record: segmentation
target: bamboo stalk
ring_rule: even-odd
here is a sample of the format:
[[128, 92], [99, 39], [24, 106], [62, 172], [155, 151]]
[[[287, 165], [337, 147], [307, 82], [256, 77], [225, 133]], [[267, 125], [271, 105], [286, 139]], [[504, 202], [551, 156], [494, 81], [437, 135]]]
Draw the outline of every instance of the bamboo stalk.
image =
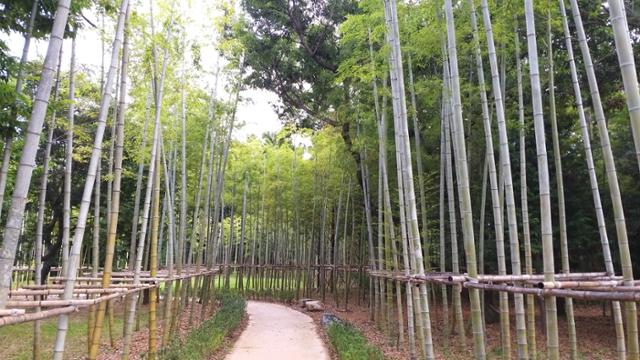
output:
[[[42, 284], [42, 265], [43, 243], [43, 231], [46, 202], [46, 196], [48, 184], [49, 168], [50, 157], [54, 131], [56, 127], [56, 111], [54, 110], [50, 120], [44, 154], [43, 165], [43, 173], [40, 183], [40, 189], [38, 197], [38, 208], [36, 224], [36, 228], [35, 251], [34, 255], [35, 261], [35, 268], [34, 279], [36, 284]], [[39, 321], [34, 321], [34, 328], [33, 355], [34, 360], [40, 359], [40, 340], [41, 330]], [[54, 101], [57, 101], [59, 93], [60, 77], [60, 73], [62, 58], [62, 47], [59, 53], [55, 88], [54, 93]]]
[[[553, 50], [553, 35], [551, 25], [551, 8], [549, 7], [547, 11], [548, 19], [547, 23], [548, 41], [547, 47], [548, 55], [549, 91], [549, 109], [552, 132], [552, 144], [553, 148], [556, 180], [556, 188], [558, 199], [558, 215], [560, 242], [561, 265], [563, 273], [570, 273], [569, 254], [567, 235], [566, 212], [562, 166], [557, 120], [555, 94], [555, 76]], [[578, 349], [573, 302], [571, 298], [565, 300], [565, 309], [567, 324], [571, 359], [576, 360], [578, 357]]]
[[[160, 157], [156, 156], [155, 165], [158, 170], [154, 175], [155, 176], [153, 188], [153, 205], [151, 230], [150, 253], [149, 267], [151, 276], [156, 276], [158, 265], [158, 254], [157, 250], [159, 223], [160, 189]], [[153, 288], [149, 294], [149, 320], [148, 324], [149, 328], [149, 360], [156, 360], [158, 351], [157, 338], [157, 289]], [[157, 120], [155, 124], [160, 124]]]
[[[480, 88], [483, 121], [486, 147], [486, 162], [488, 166], [488, 171], [492, 202], [494, 225], [495, 223], [496, 250], [499, 274], [506, 275], [506, 265], [504, 241], [503, 207], [500, 198], [501, 191], [498, 184], [493, 144], [491, 123], [486, 92], [482, 56], [479, 43], [478, 28], [474, 2], [470, 0], [469, 4], [471, 8], [471, 21], [473, 33], [478, 81]], [[500, 90], [500, 80], [497, 76], [495, 49], [493, 38], [492, 27], [486, 2], [481, 5], [486, 30], [495, 100], [496, 110], [502, 109], [502, 102]], [[511, 359], [510, 326], [508, 296], [500, 293], [499, 303], [501, 330], [501, 347], [506, 359]], [[502, 143], [502, 137], [500, 137], [500, 160], [504, 158]], [[498, 124], [499, 128], [504, 122], [504, 111], [501, 118], [498, 114]], [[518, 343], [522, 344], [519, 336]], [[507, 174], [500, 178], [505, 179]], [[497, 93], [495, 86], [498, 86]], [[521, 351], [521, 345], [518, 350]]]
[[[541, 232], [545, 281], [553, 281], [554, 270], [553, 237], [551, 214], [551, 205], [547, 151], [545, 142], [544, 119], [538, 59], [534, 13], [532, 0], [525, 0], [525, 11], [528, 45], [529, 66], [531, 81], [537, 156], [538, 162], [539, 191], [540, 197], [541, 225]], [[547, 351], [549, 359], [554, 360], [559, 359], [559, 348], [556, 301], [554, 297], [545, 299], [546, 317]]]
[[[445, 113], [443, 127], [445, 141], [446, 175], [448, 206], [450, 229], [451, 237], [450, 241], [451, 245], [451, 252], [452, 272], [459, 273], [459, 265], [458, 236], [456, 218], [455, 194], [454, 187], [452, 157], [452, 136], [453, 134], [451, 129], [452, 119], [451, 80], [449, 63], [445, 61], [445, 81], [446, 85], [445, 92]], [[455, 329], [459, 335], [462, 346], [466, 348], [466, 340], [461, 297], [461, 286], [452, 291], [452, 300], [454, 323]], [[505, 302], [502, 310], [508, 309]], [[509, 319], [501, 315], [501, 319]], [[497, 240], [497, 244], [501, 243]]]
[[[573, 50], [571, 36], [569, 29], [564, 0], [559, 0], [560, 10], [562, 19], [569, 64], [579, 121], [585, 153], [585, 157], [589, 175], [601, 244], [602, 246], [604, 263], [607, 274], [611, 276], [615, 275], [604, 215], [600, 195], [599, 187], [591, 148], [590, 135], [587, 123]], [[618, 359], [626, 359], [626, 346], [624, 336], [624, 330], [620, 303], [615, 301], [612, 305], [616, 335]]]
[[[127, 81], [127, 70], [129, 58], [129, 35], [127, 30], [129, 15], [129, 7], [126, 6], [123, 33], [122, 60], [120, 68], [120, 89], [117, 121], [115, 125], [115, 135], [112, 139], [112, 147], [114, 148], [113, 167], [113, 178], [111, 184], [112, 193], [109, 194], [111, 201], [110, 215], [108, 223], [108, 229], [104, 267], [102, 281], [102, 287], [108, 287], [111, 282], [111, 273], [113, 266], [114, 255], [120, 209], [120, 197], [122, 173], [123, 152], [124, 144], [124, 128], [126, 109]], [[107, 307], [109, 311], [108, 317], [110, 333], [110, 337], [113, 347], [113, 327], [112, 325], [113, 311], [111, 303], [101, 303], [98, 309], [95, 321], [95, 327], [91, 341], [88, 358], [92, 360], [97, 358], [101, 337], [102, 325]]]
[[70, 0], [59, 0], [43, 67], [38, 85], [31, 116], [24, 140], [23, 150], [15, 177], [17, 180], [15, 185], [10, 208], [6, 221], [6, 225], [0, 253], [0, 309], [4, 308], [11, 285], [11, 270], [14, 264], [18, 242], [22, 228], [25, 207], [36, 158], [37, 151], [53, 83], [53, 79], [62, 42], [62, 38], [69, 14]]
[[[125, 23], [125, 17], [128, 7], [128, 0], [122, 0], [119, 11], [118, 21], [116, 27], [116, 35], [114, 39], [111, 63], [102, 97], [91, 159], [88, 168], [88, 173], [86, 179], [75, 232], [74, 239], [69, 256], [69, 269], [73, 269], [66, 274], [71, 280], [65, 283], [65, 299], [71, 299], [73, 288], [75, 284], [76, 269], [79, 264], [79, 259], [90, 203], [102, 146], [102, 142], [106, 125], [106, 119], [111, 98], [110, 90], [113, 86], [119, 51], [122, 43]], [[68, 316], [62, 314], [59, 318], [54, 354], [54, 360], [62, 360], [68, 325]]]
[[[401, 129], [398, 118], [402, 116], [402, 105], [398, 103], [399, 99], [403, 99], [404, 95], [398, 95], [399, 80], [403, 77], [398, 74], [399, 65], [396, 59], [396, 55], [397, 48], [394, 43], [398, 41], [393, 23], [393, 15], [390, 1], [384, 1], [385, 19], [387, 31], [387, 41], [390, 45], [392, 50], [389, 56], [391, 88], [392, 92], [392, 103], [394, 118], [393, 122], [396, 142], [395, 150], [397, 166], [396, 164], [398, 183], [398, 191], [401, 235], [401, 240], [403, 256], [404, 273], [407, 275], [412, 272], [409, 256], [408, 244], [409, 245], [407, 225], [407, 218], [405, 200], [405, 182], [401, 180], [403, 178], [402, 167], [403, 163], [407, 159], [403, 159], [399, 128]], [[415, 313], [412, 294], [414, 290], [408, 282], [406, 286], [407, 330], [409, 338], [409, 355], [412, 360], [416, 357], [415, 350]]]
[[[578, 4], [576, 0], [570, 0], [571, 9], [577, 33], [578, 40], [582, 54], [598, 129], [603, 158], [616, 227], [617, 240], [620, 251], [620, 258], [622, 265], [623, 275], [627, 281], [633, 281], [633, 274], [624, 212], [615, 162], [611, 147], [606, 119], [601, 99], [593, 63], [580, 13]], [[626, 346], [630, 351], [629, 357], [639, 358], [636, 310], [636, 305], [632, 303], [624, 304], [627, 321], [629, 327]], [[619, 356], [624, 356], [624, 350], [618, 342], [618, 350]]]
[[[458, 189], [461, 207], [461, 212], [465, 215], [462, 219], [465, 256], [467, 269], [471, 276], [477, 276], [477, 264], [469, 183], [467, 156], [464, 134], [457, 54], [454, 20], [451, 0], [445, 0], [445, 13], [447, 21], [448, 47], [451, 77], [454, 115], [452, 121], [456, 136], [453, 143], [457, 151], [455, 151]], [[471, 307], [472, 329], [474, 341], [474, 354], [477, 359], [482, 359], [486, 357], [485, 346], [485, 339], [482, 321], [482, 314], [480, 304], [480, 292], [474, 289], [469, 292]]]

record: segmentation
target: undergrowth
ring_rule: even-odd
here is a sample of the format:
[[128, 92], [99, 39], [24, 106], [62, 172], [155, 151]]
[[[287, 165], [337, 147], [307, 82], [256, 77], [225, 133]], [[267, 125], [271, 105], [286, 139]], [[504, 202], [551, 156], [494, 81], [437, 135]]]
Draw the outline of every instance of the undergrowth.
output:
[[284, 303], [289, 304], [293, 303], [296, 298], [296, 290], [276, 290], [264, 289], [260, 290], [252, 289], [247, 289], [243, 291], [245, 296], [252, 299], [265, 300], [279, 301]]
[[384, 357], [380, 349], [369, 344], [365, 336], [356, 328], [349, 324], [343, 323], [342, 324], [334, 323], [328, 326], [327, 331], [328, 337], [340, 360], [383, 360]]
[[205, 359], [218, 350], [224, 342], [225, 337], [235, 330], [240, 325], [245, 313], [246, 303], [244, 299], [237, 294], [225, 293], [219, 293], [216, 297], [221, 306], [211, 318], [207, 320], [199, 327], [191, 331], [185, 341], [176, 340], [162, 352], [160, 358], [168, 360], [195, 359]]

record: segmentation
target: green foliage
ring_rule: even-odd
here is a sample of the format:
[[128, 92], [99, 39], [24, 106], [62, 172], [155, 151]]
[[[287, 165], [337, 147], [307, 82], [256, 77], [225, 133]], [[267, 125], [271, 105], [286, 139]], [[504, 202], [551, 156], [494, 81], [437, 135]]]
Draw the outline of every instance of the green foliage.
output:
[[327, 327], [327, 333], [332, 346], [334, 347], [340, 360], [383, 360], [384, 356], [380, 349], [368, 343], [366, 338], [360, 330], [347, 323], [340, 324], [334, 323]]
[[213, 317], [207, 320], [198, 328], [191, 331], [184, 342], [176, 340], [165, 350], [160, 354], [160, 358], [168, 360], [193, 359], [206, 359], [221, 347], [226, 337], [239, 326], [245, 314], [246, 303], [244, 299], [237, 295], [229, 293], [219, 293], [215, 296], [221, 306], [216, 312]]
[[[2, 0], [0, 3], [0, 31], [6, 32], [13, 31], [23, 34], [27, 33], [33, 4], [33, 0]], [[51, 30], [58, 2], [53, 0], [39, 0], [37, 10], [37, 15], [34, 22], [33, 37], [39, 39], [47, 37]], [[71, 2], [69, 22], [67, 29], [66, 36], [70, 35], [69, 29], [75, 29], [79, 27], [83, 27], [84, 20], [81, 12], [91, 6], [93, 2], [89, 0], [75, 0]], [[110, 8], [112, 0], [100, 0], [100, 6]]]
[[283, 118], [307, 127], [317, 127], [325, 123], [336, 123], [326, 114], [332, 108], [336, 109], [344, 99], [344, 91], [334, 81], [341, 57], [337, 29], [347, 15], [357, 10], [356, 2], [352, 0], [336, 0], [320, 1], [306, 0], [293, 3], [281, 0], [273, 1], [250, 0], [242, 2], [249, 20], [244, 31], [238, 34], [246, 50], [246, 64], [255, 71], [247, 75], [246, 81], [251, 86], [272, 91], [279, 95], [285, 106], [278, 108]]

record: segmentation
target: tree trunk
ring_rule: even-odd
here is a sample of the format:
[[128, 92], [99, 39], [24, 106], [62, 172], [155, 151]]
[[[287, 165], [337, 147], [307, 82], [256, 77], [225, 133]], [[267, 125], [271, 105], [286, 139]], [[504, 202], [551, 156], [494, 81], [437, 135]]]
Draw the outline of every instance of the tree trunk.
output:
[[[615, 275], [615, 271], [613, 263], [602, 205], [599, 190], [599, 186], [592, 151], [590, 139], [590, 134], [584, 108], [579, 80], [573, 52], [571, 36], [565, 8], [564, 0], [559, 0], [565, 39], [576, 105], [583, 142], [593, 198], [600, 238], [602, 246], [605, 269], [609, 276]], [[624, 330], [620, 302], [613, 302], [612, 306], [616, 335], [618, 359], [626, 359], [626, 348], [624, 336]]]
[[[640, 168], [640, 93], [633, 50], [623, 1], [619, 0], [609, 0], [608, 2], [617, 53], [623, 80], [624, 88], [628, 106], [637, 160]], [[640, 359], [640, 346], [638, 340], [638, 329], [636, 304], [628, 302], [625, 306], [627, 333], [627, 342], [628, 356], [632, 359]], [[628, 282], [633, 281], [633, 266], [629, 249], [628, 241], [619, 239], [620, 254], [624, 280]], [[622, 204], [614, 200], [614, 209], [618, 208], [617, 213], [622, 216], [616, 216], [616, 228], [625, 228], [617, 232], [624, 232], [626, 238], [626, 226], [622, 212]]]
[[[637, 160], [640, 167], [640, 88], [638, 83], [636, 67], [626, 14], [624, 1], [620, 0], [608, 0], [611, 24], [612, 25], [616, 51], [618, 57], [629, 113]], [[638, 347], [637, 332], [637, 321], [633, 321], [634, 325], [629, 329], [631, 337], [628, 338], [629, 355], [633, 358], [638, 358], [640, 355]], [[629, 312], [627, 316], [632, 315]]]
[[[504, 242], [503, 205], [501, 201], [501, 193], [499, 187], [494, 154], [492, 129], [485, 86], [484, 72], [481, 52], [478, 37], [478, 28], [474, 3], [470, 0], [471, 14], [471, 21], [474, 37], [477, 74], [480, 87], [483, 119], [486, 148], [486, 156], [491, 194], [495, 232], [498, 269], [499, 274], [507, 275]], [[506, 293], [499, 293], [500, 302], [501, 348], [505, 359], [511, 359], [511, 343], [508, 296]], [[498, 81], [499, 87], [499, 80], [493, 77], [498, 75], [493, 70], [493, 64], [498, 61], [495, 56], [495, 49], [490, 19], [487, 22], [488, 10], [486, 2], [482, 2], [482, 10], [486, 30], [493, 81]], [[501, 93], [494, 92], [495, 104], [502, 106]], [[505, 157], [500, 146], [500, 160]], [[497, 124], [500, 128], [500, 119]]]
[[[564, 187], [562, 167], [556, 109], [555, 94], [555, 82], [553, 50], [553, 35], [551, 25], [551, 11], [549, 7], [548, 12], [547, 32], [548, 30], [548, 52], [549, 62], [548, 66], [549, 78], [549, 107], [552, 132], [552, 140], [554, 156], [558, 202], [560, 245], [562, 272], [566, 274], [570, 273], [569, 255], [567, 234], [566, 213], [565, 206]], [[578, 355], [577, 340], [573, 307], [573, 299], [568, 298], [564, 300], [564, 308], [567, 322], [571, 359], [577, 359]]]
[[[386, 10], [385, 14], [387, 30], [387, 40], [391, 48], [390, 55], [390, 76], [392, 87], [396, 144], [396, 152], [399, 177], [399, 183], [404, 187], [399, 193], [400, 200], [404, 202], [407, 233], [406, 239], [413, 245], [413, 262], [416, 266], [415, 273], [424, 275], [424, 265], [416, 207], [410, 146], [408, 131], [404, 79], [402, 64], [402, 58], [399, 35], [400, 34], [397, 17], [397, 6], [395, 0], [384, 0]], [[435, 357], [433, 346], [427, 288], [423, 282], [419, 287], [420, 311], [422, 319], [422, 325], [425, 336], [422, 340], [426, 357], [430, 359]], [[407, 295], [408, 303], [410, 302], [409, 291]]]
[[[458, 239], [456, 209], [456, 200], [454, 188], [454, 171], [452, 151], [452, 129], [451, 131], [452, 117], [451, 80], [450, 76], [449, 65], [445, 61], [445, 68], [444, 72], [445, 76], [445, 113], [443, 125], [443, 131], [445, 148], [446, 170], [446, 179], [449, 219], [451, 239], [451, 258], [452, 272], [460, 275], [459, 260]], [[452, 300], [454, 323], [455, 330], [460, 338], [460, 344], [466, 348], [466, 339], [461, 296], [462, 287], [458, 284], [454, 286], [452, 293]], [[507, 304], [505, 302], [505, 308], [508, 312]]]
[[[128, 265], [129, 271], [134, 271], [135, 267], [136, 253], [138, 238], [138, 229], [140, 216], [139, 211], [142, 184], [144, 171], [144, 161], [140, 161], [138, 165], [138, 170], [136, 180], [136, 188], [134, 198], [134, 209], [132, 223], [129, 257], [129, 261]], [[152, 92], [150, 91], [147, 97], [147, 101], [145, 109], [145, 119], [142, 136], [142, 141], [140, 147], [143, 151], [146, 149], [148, 126], [150, 115], [150, 110], [152, 98]]]
[[17, 169], [16, 178], [11, 204], [7, 218], [2, 245], [0, 252], [0, 309], [4, 309], [9, 294], [12, 271], [24, 216], [24, 212], [32, 175], [35, 164], [35, 159], [46, 113], [59, 53], [62, 43], [62, 39], [69, 12], [70, 0], [59, 0], [58, 6], [45, 59], [34, 102], [30, 121], [25, 135], [22, 155]]
[[[533, 4], [532, 0], [525, 0], [525, 11], [527, 34], [533, 107], [538, 169], [540, 204], [541, 236], [543, 253], [544, 281], [554, 281], [554, 266], [553, 241], [549, 176], [547, 153], [545, 140], [544, 119], [538, 60]], [[555, 360], [559, 358], [559, 352], [556, 297], [545, 298], [547, 346], [549, 360]]]
[[[462, 224], [467, 271], [472, 278], [477, 276], [477, 266], [473, 224], [471, 201], [469, 184], [468, 167], [463, 122], [459, 78], [454, 21], [451, 0], [445, 0], [445, 12], [447, 20], [448, 48], [452, 87], [452, 93], [454, 113], [452, 119], [453, 128], [455, 135], [453, 142], [455, 149], [454, 153], [456, 160], [458, 191], [460, 197], [461, 210], [465, 215], [462, 219]], [[474, 337], [474, 354], [477, 359], [485, 358], [485, 341], [480, 304], [480, 291], [472, 288], [469, 292], [471, 305], [472, 329]]]
[[[33, 0], [27, 32], [25, 35], [25, 40], [19, 65], [18, 76], [16, 80], [16, 94], [18, 95], [22, 94], [25, 73], [24, 69], [27, 62], [33, 30], [38, 11], [38, 6], [39, 0]], [[4, 201], [4, 195], [8, 178], [9, 163], [11, 158], [12, 146], [14, 139], [13, 135], [10, 135], [4, 138], [4, 143], [2, 159], [2, 163], [0, 167], [0, 220], [1, 218]]]
[[72, 49], [69, 74], [69, 101], [68, 120], [67, 139], [65, 155], [65, 168], [64, 187], [63, 210], [63, 238], [62, 242], [63, 254], [63, 277], [68, 269], [68, 254], [70, 231], [71, 205], [70, 201], [71, 195], [71, 191], [73, 152], [73, 139], [75, 108], [75, 83], [74, 79], [75, 75], [75, 34], [72, 40]]
[[[119, 96], [118, 113], [115, 136], [113, 140], [114, 149], [112, 189], [112, 193], [107, 195], [111, 197], [110, 219], [105, 252], [105, 262], [103, 271], [102, 284], [102, 288], [108, 288], [111, 283], [111, 275], [113, 267], [114, 254], [116, 242], [117, 230], [120, 207], [120, 196], [122, 173], [123, 152], [124, 144], [124, 126], [126, 110], [127, 80], [127, 69], [129, 58], [128, 34], [125, 29], [124, 39], [122, 49], [122, 62], [120, 68], [120, 92]], [[108, 304], [110, 308], [109, 321], [110, 335], [112, 332], [112, 316], [113, 310], [111, 302], [101, 302], [98, 308], [95, 323], [89, 355], [89, 359], [93, 360], [97, 358], [101, 337], [102, 324], [104, 319], [105, 311]], [[128, 16], [129, 7], [126, 8], [125, 22], [124, 27], [128, 24]]]
[[[523, 234], [525, 261], [525, 272], [529, 275], [533, 274], [530, 231], [528, 207], [528, 197], [526, 161], [525, 123], [524, 102], [522, 78], [522, 65], [520, 51], [520, 41], [518, 27], [516, 24], [515, 37], [515, 42], [518, 96], [518, 109], [520, 130], [519, 131], [519, 144], [521, 207], [521, 212], [523, 227]], [[529, 347], [530, 358], [535, 360], [537, 356], [535, 299], [533, 295], [527, 295], [527, 340]]]
[[[439, 206], [440, 232], [439, 236], [440, 244], [440, 267], [439, 272], [446, 272], [446, 244], [445, 197], [445, 187], [446, 181], [445, 179], [448, 175], [446, 153], [446, 146], [444, 124], [449, 114], [445, 115], [445, 111], [448, 107], [448, 102], [445, 106], [445, 96], [442, 96], [442, 103], [440, 141], [440, 176], [439, 199]], [[442, 303], [442, 316], [444, 327], [444, 344], [445, 350], [449, 348], [450, 323], [448, 305], [448, 293], [447, 286], [443, 284], [441, 287]], [[443, 95], [445, 94], [448, 87], [443, 86]]]
[[[43, 173], [41, 178], [38, 201], [38, 206], [36, 228], [35, 251], [34, 255], [35, 261], [34, 279], [36, 285], [42, 285], [42, 263], [43, 241], [43, 231], [46, 203], [46, 195], [48, 182], [49, 168], [49, 164], [54, 130], [56, 126], [56, 112], [54, 111], [51, 117], [48, 129], [43, 161]], [[33, 359], [38, 360], [41, 358], [40, 349], [41, 332], [40, 321], [36, 320], [34, 324], [33, 353]], [[54, 93], [54, 101], [56, 101], [59, 93], [60, 75], [62, 52], [60, 50], [57, 69], [56, 82]], [[36, 312], [42, 311], [40, 307], [37, 307]], [[36, 296], [36, 300], [40, 300], [40, 296]]]
[[[119, 51], [122, 43], [125, 23], [125, 18], [128, 7], [128, 0], [122, 0], [120, 7], [113, 48], [111, 62], [101, 102], [100, 111], [98, 117], [97, 126], [92, 153], [89, 165], [77, 221], [76, 229], [73, 242], [69, 256], [69, 267], [70, 271], [66, 274], [67, 278], [65, 285], [63, 299], [68, 300], [72, 298], [75, 284], [76, 272], [79, 262], [80, 253], [82, 246], [82, 242], [95, 181], [97, 168], [100, 161], [102, 142], [106, 125], [106, 119], [111, 99], [110, 91], [113, 86], [118, 59]], [[61, 360], [63, 356], [65, 342], [68, 326], [68, 314], [61, 314], [58, 320], [58, 330], [56, 338], [54, 353], [54, 360]]]
[[422, 153], [421, 132], [418, 120], [418, 113], [414, 80], [413, 68], [411, 52], [408, 52], [409, 90], [410, 88], [411, 104], [411, 110], [413, 123], [416, 159], [417, 170], [418, 174], [418, 186], [420, 198], [421, 227], [424, 246], [424, 255], [426, 259], [425, 265], [427, 273], [431, 271], [431, 245], [429, 239], [428, 231], [427, 212], [423, 164]]

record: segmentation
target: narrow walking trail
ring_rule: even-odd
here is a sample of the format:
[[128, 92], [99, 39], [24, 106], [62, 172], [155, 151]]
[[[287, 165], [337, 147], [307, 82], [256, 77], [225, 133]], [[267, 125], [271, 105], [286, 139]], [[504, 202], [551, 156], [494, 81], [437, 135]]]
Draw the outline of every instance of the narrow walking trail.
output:
[[305, 314], [282, 305], [251, 301], [246, 304], [250, 322], [225, 360], [261, 360], [265, 359], [294, 360], [306, 359], [311, 360], [330, 360], [328, 352], [316, 331], [312, 318]]

